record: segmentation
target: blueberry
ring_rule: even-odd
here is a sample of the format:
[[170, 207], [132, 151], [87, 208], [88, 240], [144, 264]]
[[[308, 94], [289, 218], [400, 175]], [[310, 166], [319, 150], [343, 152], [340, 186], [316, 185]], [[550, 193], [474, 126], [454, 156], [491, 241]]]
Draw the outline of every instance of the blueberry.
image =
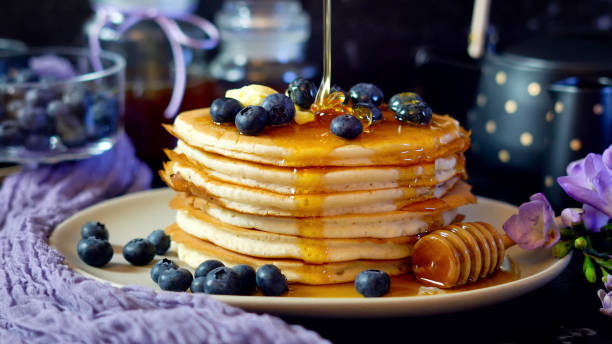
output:
[[159, 276], [162, 272], [167, 270], [170, 269], [178, 269], [178, 265], [172, 261], [168, 259], [164, 258], [156, 263], [152, 268], [150, 272], [151, 277], [154, 282], [158, 283]]
[[268, 95], [262, 102], [261, 105], [268, 113], [268, 124], [275, 125], [280, 125], [285, 124], [290, 122], [294, 119], [295, 115], [295, 106], [290, 98], [280, 93]]
[[147, 238], [156, 248], [156, 252], [158, 255], [162, 255], [166, 253], [170, 246], [170, 237], [161, 229], [152, 232]]
[[81, 234], [82, 238], [95, 237], [102, 240], [109, 240], [109, 234], [104, 224], [96, 221], [89, 221], [84, 224], [81, 229]]
[[355, 280], [355, 287], [358, 292], [362, 295], [366, 297], [378, 297], [382, 296], [387, 293], [390, 287], [390, 279], [387, 273], [383, 271], [379, 270], [364, 270], [359, 273]]
[[129, 242], [123, 247], [123, 255], [126, 260], [132, 264], [139, 266], [148, 264], [154, 258], [156, 250], [154, 245], [150, 241], [140, 238], [129, 240]]
[[96, 139], [104, 138], [113, 134], [117, 128], [119, 113], [119, 105], [116, 98], [112, 97], [99, 96], [97, 100], [86, 110], [85, 125], [89, 137]]
[[288, 286], [287, 281], [285, 277], [277, 267], [271, 264], [267, 264], [262, 266], [257, 270], [256, 275], [256, 282], [257, 286], [261, 289], [262, 293], [267, 296], [279, 296], [288, 291]]
[[55, 119], [56, 118], [64, 117], [68, 115], [70, 111], [69, 106], [59, 100], [54, 100], [50, 102], [49, 102], [47, 106], [46, 107], [46, 111], [48, 116]]
[[159, 274], [158, 281], [158, 285], [162, 290], [175, 291], [186, 291], [190, 286], [193, 280], [192, 274], [187, 270], [183, 268], [176, 269], [167, 269], [163, 271]]
[[232, 269], [238, 274], [240, 281], [240, 295], [249, 295], [253, 293], [256, 288], [256, 274], [254, 269], [250, 266], [245, 264], [241, 264], [233, 267]]
[[87, 138], [87, 134], [84, 126], [81, 120], [74, 115], [68, 112], [65, 115], [55, 118], [55, 131], [59, 136], [63, 144], [69, 147], [75, 147], [80, 146], [85, 143]]
[[33, 133], [28, 136], [25, 140], [25, 145], [29, 150], [36, 151], [43, 151], [52, 149], [52, 147], [49, 136], [43, 134]]
[[238, 274], [230, 268], [223, 266], [214, 269], [207, 274], [205, 278], [204, 290], [206, 294], [227, 295], [239, 295], [241, 291], [240, 279]]
[[344, 104], [347, 104], [349, 99], [349, 95], [346, 91], [345, 89], [340, 86], [333, 84], [330, 88], [330, 93], [339, 92], [343, 93], [345, 97]]
[[39, 132], [47, 127], [47, 117], [44, 109], [39, 107], [35, 107], [25, 106], [18, 110], [17, 115], [17, 120], [21, 128], [27, 131], [34, 132]]
[[91, 94], [83, 88], [78, 87], [74, 87], [63, 94], [62, 99], [63, 103], [67, 105], [74, 114], [80, 116], [84, 115], [86, 106], [90, 105], [91, 99]]
[[368, 113], [372, 116], [372, 120], [375, 121], [379, 121], [383, 119], [382, 111], [376, 106], [370, 103], [359, 103], [352, 106], [355, 114], [363, 113], [364, 114]]
[[0, 145], [17, 145], [22, 144], [25, 138], [16, 120], [6, 120], [1, 122], [0, 123]]
[[235, 124], [240, 133], [251, 136], [259, 134], [265, 127], [268, 121], [268, 113], [263, 107], [259, 106], [247, 106], [240, 111], [236, 116], [235, 120]]
[[29, 69], [21, 69], [16, 72], [17, 73], [13, 76], [15, 84], [16, 83], [37, 82], [40, 80], [39, 76], [31, 70]]
[[231, 123], [235, 121], [235, 118], [238, 113], [243, 107], [241, 103], [237, 100], [232, 98], [219, 98], [214, 100], [210, 108], [210, 114], [213, 121], [219, 123]]
[[37, 106], [42, 107], [46, 106], [55, 97], [55, 93], [51, 90], [46, 88], [33, 88], [28, 90], [25, 94], [25, 100], [26, 104], [33, 107]]
[[371, 103], [377, 106], [381, 105], [384, 99], [383, 92], [376, 86], [370, 83], [359, 83], [350, 88], [349, 95], [353, 104], [362, 103]]
[[99, 267], [103, 266], [108, 263], [111, 259], [113, 255], [113, 249], [111, 245], [107, 240], [103, 240], [93, 237], [88, 237], [80, 240], [77, 246], [77, 252], [80, 258], [87, 264], [92, 266]]
[[397, 111], [401, 105], [408, 104], [415, 104], [423, 102], [423, 100], [418, 94], [411, 92], [403, 92], [393, 96], [390, 100], [388, 105], [391, 110]]
[[330, 129], [333, 134], [347, 139], [351, 139], [355, 138], [361, 134], [363, 130], [363, 125], [360, 120], [355, 117], [351, 115], [342, 115], [334, 118], [331, 123]]
[[205, 287], [206, 277], [195, 277], [191, 283], [190, 288], [190, 289], [192, 293], [204, 293], [205, 291]]
[[25, 107], [25, 103], [20, 99], [13, 99], [7, 102], [6, 109], [7, 115], [11, 116], [16, 119], [18, 111], [22, 108]]
[[411, 104], [413, 103], [401, 105], [395, 114], [395, 118], [402, 122], [409, 122], [420, 125], [426, 125], [430, 123], [432, 118], [433, 113], [431, 108], [424, 102], [419, 102], [421, 103]]
[[317, 87], [309, 80], [302, 78], [298, 78], [290, 83], [286, 91], [287, 96], [289, 96], [293, 103], [294, 103], [303, 109], [309, 109], [314, 102], [316, 97], [317, 91]]
[[208, 273], [214, 269], [219, 267], [223, 267], [224, 265], [223, 263], [217, 260], [211, 259], [212, 260], [207, 260], [200, 264], [197, 268], [195, 272], [195, 277], [205, 277]]

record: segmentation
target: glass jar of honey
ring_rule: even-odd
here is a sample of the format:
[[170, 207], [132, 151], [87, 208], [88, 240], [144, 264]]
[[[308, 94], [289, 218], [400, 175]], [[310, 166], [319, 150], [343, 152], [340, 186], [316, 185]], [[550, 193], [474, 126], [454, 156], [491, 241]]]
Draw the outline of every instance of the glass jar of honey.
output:
[[[174, 138], [162, 127], [162, 123], [171, 123], [176, 112], [209, 106], [215, 98], [215, 84], [209, 73], [205, 57], [206, 49], [196, 49], [180, 41], [179, 51], [173, 50], [172, 40], [215, 40], [207, 48], [212, 48], [216, 43], [216, 30], [212, 24], [206, 27], [212, 31], [206, 31], [196, 25], [207, 21], [192, 14], [198, 5], [198, 0], [90, 0], [96, 15], [85, 24], [84, 32], [89, 41], [90, 48], [97, 39], [102, 49], [116, 52], [124, 56], [127, 62], [126, 73], [126, 95], [125, 130], [134, 143], [138, 157], [144, 161], [155, 171], [161, 168], [164, 157], [163, 148], [170, 148], [174, 146]], [[177, 90], [177, 78], [184, 77], [184, 94], [173, 95]], [[172, 97], [178, 97], [177, 108], [167, 114]], [[198, 20], [188, 20], [194, 17]]]

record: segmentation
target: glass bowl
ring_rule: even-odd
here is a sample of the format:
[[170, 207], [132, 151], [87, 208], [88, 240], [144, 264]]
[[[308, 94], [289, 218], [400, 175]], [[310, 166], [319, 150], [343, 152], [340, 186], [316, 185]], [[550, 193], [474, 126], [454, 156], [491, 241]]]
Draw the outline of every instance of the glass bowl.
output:
[[93, 67], [90, 51], [83, 48], [50, 47], [29, 49], [25, 52], [0, 52], [0, 161], [32, 164], [41, 163], [54, 163], [59, 161], [81, 159], [102, 153], [112, 148], [123, 128], [123, 120], [125, 89], [125, 61], [121, 56], [110, 52], [101, 52], [100, 57], [101, 68], [97, 70]]

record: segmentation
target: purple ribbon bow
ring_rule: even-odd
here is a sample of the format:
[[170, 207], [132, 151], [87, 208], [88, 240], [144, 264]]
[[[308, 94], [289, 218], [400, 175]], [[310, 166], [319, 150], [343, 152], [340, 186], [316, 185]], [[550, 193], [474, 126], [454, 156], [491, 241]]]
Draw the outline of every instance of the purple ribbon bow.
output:
[[[188, 13], [166, 13], [154, 8], [150, 8], [126, 11], [107, 5], [96, 5], [96, 17], [89, 33], [89, 44], [92, 55], [92, 63], [95, 70], [103, 70], [99, 56], [101, 49], [99, 38], [100, 31], [104, 28], [109, 28], [114, 30], [120, 35], [142, 20], [152, 20], [158, 24], [164, 32], [169, 41], [175, 65], [174, 86], [170, 101], [165, 111], [166, 118], [173, 118], [177, 113], [184, 95], [186, 83], [186, 73], [183, 53], [181, 45], [196, 49], [212, 49], [218, 44], [219, 36], [217, 28], [207, 20], [198, 16]], [[176, 20], [187, 22], [201, 29], [209, 38], [202, 40], [192, 38], [186, 35], [177, 24]], [[120, 25], [113, 25], [110, 18], [118, 14], [124, 15], [127, 19]]]

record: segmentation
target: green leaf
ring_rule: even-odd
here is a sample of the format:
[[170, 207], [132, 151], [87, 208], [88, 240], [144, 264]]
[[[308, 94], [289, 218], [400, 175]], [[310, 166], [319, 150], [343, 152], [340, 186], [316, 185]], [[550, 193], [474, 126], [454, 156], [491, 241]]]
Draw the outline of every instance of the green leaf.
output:
[[554, 258], [560, 259], [567, 255], [570, 251], [572, 245], [570, 241], [569, 240], [567, 241], [560, 241], [556, 244], [553, 246], [552, 253]]
[[604, 284], [606, 284], [607, 280], [608, 272], [602, 267], [600, 267], [600, 268], [602, 272], [602, 277], [601, 279]]
[[583, 264], [583, 272], [587, 281], [591, 283], [595, 283], [597, 279], [595, 267], [593, 263], [593, 262], [589, 256], [585, 256], [585, 258]]
[[612, 271], [612, 259], [605, 259], [594, 257], [593, 258], [597, 263], [599, 265], [604, 269]]

